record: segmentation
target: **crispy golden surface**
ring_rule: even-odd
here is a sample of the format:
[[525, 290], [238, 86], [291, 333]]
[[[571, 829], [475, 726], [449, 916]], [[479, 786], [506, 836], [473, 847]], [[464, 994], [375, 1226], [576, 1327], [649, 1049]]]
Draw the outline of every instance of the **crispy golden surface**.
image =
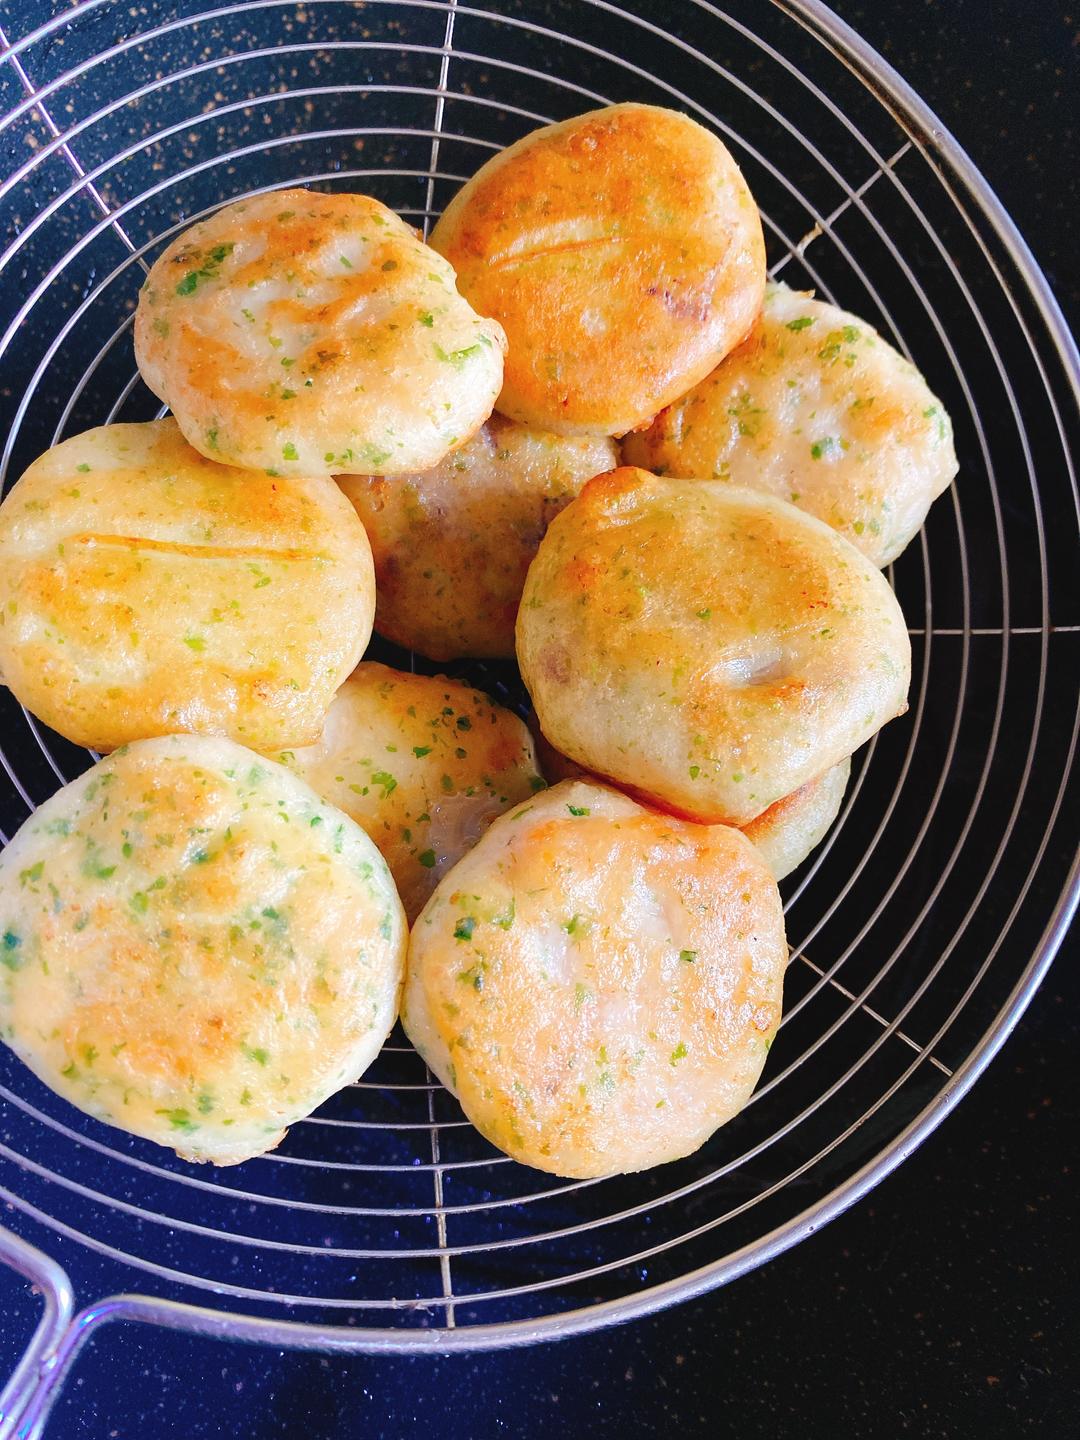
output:
[[622, 450], [625, 462], [663, 473], [725, 480], [786, 499], [834, 527], [879, 567], [896, 558], [919, 530], [934, 499], [947, 488], [958, 471], [949, 416], [916, 369], [860, 318], [781, 285], [770, 288], [763, 313], [748, 338], [707, 378], [661, 413], [646, 432], [627, 437]]
[[202, 453], [223, 462], [282, 475], [324, 475], [359, 467], [392, 474], [427, 468], [469, 437], [489, 415], [501, 384], [504, 337], [497, 324], [478, 316], [457, 291], [454, 271], [391, 210], [364, 195], [297, 190], [278, 191], [233, 203], [179, 235], [156, 261], [141, 291], [135, 325], [136, 358], [147, 385], [171, 407], [187, 439]]
[[352, 509], [330, 478], [273, 479], [206, 461], [186, 444], [172, 419], [97, 428], [53, 448], [32, 465], [0, 505], [0, 674], [13, 693], [47, 724], [76, 743], [107, 750], [133, 739], [182, 731], [223, 734], [258, 749], [303, 743], [317, 736], [334, 691], [359, 660], [370, 636], [374, 611], [374, 578], [369, 543]]
[[845, 759], [791, 794], [779, 800], [743, 828], [743, 832], [759, 850], [777, 881], [782, 880], [802, 863], [822, 841], [839, 812], [850, 774], [850, 759]]
[[473, 851], [443, 880], [412, 930], [402, 1019], [414, 1043], [484, 1135], [519, 1161], [565, 1176], [590, 1177], [643, 1169], [691, 1153], [745, 1104], [757, 1080], [779, 1019], [787, 951], [779, 894], [763, 860], [739, 832], [723, 826], [701, 827], [647, 809], [606, 786], [566, 781], [495, 821]]
[[534, 793], [541, 784], [531, 737], [520, 719], [476, 690], [451, 679], [399, 672], [376, 662], [364, 662], [341, 688], [329, 711], [321, 740], [316, 745], [274, 756], [303, 777], [320, 794], [351, 816], [379, 847], [393, 875], [410, 921], [415, 918], [440, 879], [478, 839], [495, 816]]
[[565, 433], [620, 434], [642, 424], [700, 380], [746, 335], [761, 305], [765, 279], [765, 255], [758, 210], [731, 155], [717, 138], [681, 113], [644, 105], [624, 103], [535, 131], [488, 161], [451, 201], [430, 240], [456, 268], [462, 292], [479, 311], [500, 321], [510, 341], [499, 410], [526, 423]]
[[438, 661], [467, 656], [514, 656], [514, 623], [526, 572], [549, 522], [578, 492], [586, 480], [618, 463], [614, 442], [604, 437], [560, 437], [494, 415], [468, 443], [431, 470], [415, 475], [389, 477], [346, 475], [338, 479], [364, 524], [372, 546], [377, 580], [376, 628], [390, 639]]
[[5, 1042], [59, 1095], [99, 1119], [172, 1148], [185, 1158], [230, 1165], [274, 1147], [292, 1124], [364, 1071], [394, 1024], [406, 941], [405, 917], [384, 861], [363, 831], [292, 775], [228, 740], [183, 735], [141, 742], [116, 753], [53, 796], [24, 825], [0, 857], [0, 1025]]
[[714, 482], [663, 479], [626, 467], [592, 480], [552, 524], [529, 571], [517, 625], [518, 660], [544, 735], [572, 760], [700, 821], [746, 825], [773, 803], [840, 762], [906, 706], [911, 648], [900, 607], [882, 574], [841, 537], [812, 517], [772, 497]]

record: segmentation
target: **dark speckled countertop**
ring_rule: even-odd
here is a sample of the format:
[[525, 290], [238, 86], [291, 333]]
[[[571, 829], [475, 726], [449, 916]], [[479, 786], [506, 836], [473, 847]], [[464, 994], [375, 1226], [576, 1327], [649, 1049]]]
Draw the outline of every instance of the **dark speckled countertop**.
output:
[[[442, 1436], [444, 1440], [482, 1440], [490, 1435], [738, 1435], [742, 1437], [1015, 1437], [1070, 1440], [1080, 1429], [1080, 950], [1073, 936], [1010, 1042], [962, 1105], [905, 1165], [851, 1212], [769, 1266], [694, 1304], [590, 1338], [521, 1352], [456, 1358], [337, 1358], [261, 1352], [129, 1328], [104, 1331], [83, 1356], [48, 1431], [62, 1440], [237, 1436], [382, 1437]], [[1018, 221], [1073, 324], [1080, 313], [1075, 227], [1080, 212], [1076, 140], [1080, 12], [1055, 0], [840, 0], [835, 7], [906, 76], [971, 152]], [[0, 1274], [0, 1295], [8, 1301], [17, 1287]], [[14, 1351], [0, 1343], [0, 1368], [9, 1368]]]

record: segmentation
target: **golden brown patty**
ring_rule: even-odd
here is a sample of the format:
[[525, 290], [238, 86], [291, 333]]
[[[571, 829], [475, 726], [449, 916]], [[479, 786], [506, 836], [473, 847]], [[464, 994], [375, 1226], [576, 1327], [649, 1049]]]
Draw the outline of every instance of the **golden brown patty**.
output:
[[5, 1042], [58, 1094], [100, 1120], [172, 1148], [187, 1159], [233, 1164], [274, 1147], [292, 1124], [363, 1072], [380, 1048], [395, 1019], [407, 935], [401, 906], [383, 859], [363, 831], [294, 776], [228, 740], [175, 735], [133, 744], [102, 761], [37, 809], [0, 857], [0, 1024]]
[[171, 420], [99, 427], [56, 446], [33, 464], [0, 505], [0, 672], [13, 694], [49, 725], [74, 742], [105, 750], [150, 735], [184, 731], [223, 734], [259, 749], [303, 743], [316, 737], [335, 689], [355, 666], [370, 638], [374, 609], [374, 579], [370, 546], [352, 509], [330, 478], [273, 479], [206, 461], [185, 442]]
[[691, 1153], [748, 1101], [779, 1021], [787, 951], [779, 894], [763, 860], [744, 836], [725, 826], [702, 827], [647, 809], [606, 786], [566, 781], [495, 821], [477, 846], [443, 879], [412, 930], [402, 1017], [412, 1041], [482, 1134], [520, 1161], [564, 1176], [593, 1177], [643, 1169]]
[[517, 625], [518, 659], [544, 734], [570, 759], [700, 821], [745, 825], [774, 803], [846, 758], [885, 722], [905, 709], [910, 670], [910, 644], [900, 607], [882, 574], [832, 529], [782, 501], [720, 482], [663, 479], [627, 467], [592, 480], [552, 524], [529, 571]]
[[299, 774], [318, 792], [353, 818], [378, 845], [391, 870], [410, 921], [414, 919], [439, 880], [477, 840], [494, 817], [542, 787], [531, 737], [519, 718], [470, 687], [447, 678], [405, 673], [367, 661], [346, 681], [331, 705], [321, 739], [314, 745], [274, 756]]
[[958, 471], [949, 416], [917, 370], [860, 318], [781, 285], [770, 288], [763, 312], [747, 339], [707, 378], [664, 410], [646, 432], [625, 438], [624, 461], [662, 473], [724, 480], [786, 499], [834, 527], [879, 567], [896, 558], [922, 526], [933, 500], [947, 488]]
[[760, 307], [765, 283], [764, 247], [758, 210], [732, 157], [720, 140], [683, 114], [647, 105], [623, 103], [535, 131], [489, 160], [450, 202], [430, 241], [455, 266], [462, 292], [479, 311], [500, 321], [510, 342], [498, 410], [518, 420], [562, 433], [621, 434], [644, 423], [702, 378], [746, 335]]
[[259, 195], [227, 206], [174, 239], [155, 263], [140, 294], [135, 324], [136, 355], [144, 380], [172, 409], [186, 438], [201, 453], [227, 463], [287, 476], [327, 475], [352, 468], [397, 474], [433, 465], [472, 434], [489, 415], [501, 384], [504, 337], [498, 325], [477, 315], [457, 291], [453, 270], [396, 215], [371, 197], [294, 189]]
[[509, 657], [514, 655], [514, 625], [526, 572], [549, 522], [578, 492], [585, 481], [618, 463], [614, 443], [608, 438], [557, 436], [494, 415], [468, 443], [431, 470], [414, 475], [389, 477], [345, 475], [338, 480], [365, 525], [373, 550], [377, 582], [376, 628], [395, 642], [438, 661], [467, 656]]

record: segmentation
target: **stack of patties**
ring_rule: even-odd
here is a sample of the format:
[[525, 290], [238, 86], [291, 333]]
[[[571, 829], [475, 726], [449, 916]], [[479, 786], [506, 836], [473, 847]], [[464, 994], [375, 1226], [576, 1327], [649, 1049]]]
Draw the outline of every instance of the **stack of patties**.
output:
[[[956, 471], [948, 416], [913, 367], [857, 316], [766, 281], [760, 216], [724, 144], [683, 114], [622, 104], [536, 131], [494, 158], [454, 198], [428, 244], [368, 196], [285, 190], [236, 202], [175, 238], [150, 270], [135, 319], [138, 366], [174, 418], [94, 430], [58, 445], [29, 469], [0, 506], [0, 668], [13, 695], [62, 736], [110, 754], [34, 814], [0, 858], [0, 1021], [6, 1041], [59, 1093], [96, 1116], [197, 1159], [231, 1163], [263, 1151], [373, 1059], [398, 1015], [428, 1063], [487, 1137], [515, 1158], [562, 1175], [595, 1177], [657, 1164], [692, 1152], [748, 1101], [779, 1023], [787, 952], [778, 883], [819, 844], [840, 810], [853, 752], [906, 706], [911, 654], [902, 612], [881, 570], [909, 542]], [[362, 662], [373, 630], [435, 661], [516, 656], [533, 704], [532, 727], [463, 682]]]

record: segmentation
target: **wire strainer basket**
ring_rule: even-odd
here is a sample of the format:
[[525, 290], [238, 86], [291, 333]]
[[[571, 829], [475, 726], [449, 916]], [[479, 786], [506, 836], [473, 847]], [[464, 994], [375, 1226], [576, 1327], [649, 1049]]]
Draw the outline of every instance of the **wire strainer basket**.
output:
[[[5, 1050], [0, 1057], [0, 1189], [9, 1223], [0, 1251], [45, 1297], [39, 1325], [0, 1400], [0, 1436], [37, 1434], [81, 1341], [108, 1319], [138, 1320], [281, 1345], [364, 1351], [494, 1347], [580, 1332], [697, 1294], [741, 1274], [810, 1233], [889, 1173], [942, 1118], [995, 1054], [1044, 974], [1076, 904], [1075, 821], [1080, 588], [1075, 581], [1078, 359], [1055, 303], [1018, 234], [962, 151], [899, 77], [817, 0], [663, 0], [273, 1], [211, 5], [211, 0], [84, 0], [65, 9], [19, 0], [0, 29], [0, 403], [5, 484], [52, 442], [104, 421], [152, 419], [160, 411], [134, 370], [130, 321], [146, 268], [177, 231], [224, 201], [292, 184], [368, 191], [426, 230], [454, 190], [491, 154], [536, 126], [617, 100], [675, 105], [720, 134], [739, 161], [763, 212], [772, 273], [861, 313], [917, 362], [954, 417], [961, 476], [890, 573], [911, 627], [915, 663], [910, 712], [859, 754], [841, 816], [824, 846], [784, 887], [791, 954], [783, 1025], [752, 1103], [695, 1156], [638, 1176], [572, 1184], [519, 1166], [491, 1149], [396, 1032], [371, 1071], [291, 1132], [279, 1150], [228, 1172], [192, 1166], [80, 1114], [52, 1095]], [[6, 835], [92, 758], [45, 729], [3, 692], [0, 696], [0, 819]], [[512, 668], [471, 663], [456, 672], [516, 705], [523, 696]]]

